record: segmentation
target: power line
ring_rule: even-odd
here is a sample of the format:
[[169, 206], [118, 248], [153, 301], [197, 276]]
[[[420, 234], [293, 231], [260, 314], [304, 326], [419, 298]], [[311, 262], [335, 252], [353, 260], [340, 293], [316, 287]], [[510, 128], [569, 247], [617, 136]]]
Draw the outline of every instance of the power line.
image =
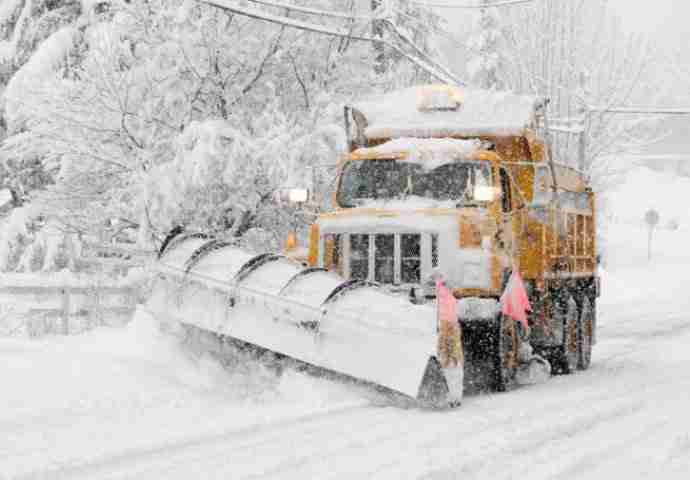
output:
[[592, 106], [588, 106], [588, 110], [593, 112], [600, 113], [631, 114], [629, 115], [672, 115], [683, 116], [690, 115], [690, 108], [677, 107], [614, 107]]
[[333, 11], [331, 12], [323, 10], [300, 6], [269, 0], [246, 0], [253, 3], [271, 7], [280, 8], [312, 15], [317, 15], [350, 20], [373, 21], [372, 17], [361, 16], [353, 15], [341, 12], [337, 12]]
[[383, 21], [403, 43], [405, 43], [415, 51], [417, 55], [448, 76], [453, 77], [453, 73], [444, 66], [438, 62], [437, 62], [416, 45], [413, 40], [408, 37], [405, 33], [400, 30], [396, 24], [388, 20]]
[[343, 30], [327, 28], [322, 26], [302, 21], [281, 16], [274, 15], [249, 7], [241, 7], [230, 0], [200, 0], [201, 2], [209, 4], [236, 14], [259, 20], [273, 23], [284, 26], [326, 35], [340, 37], [369, 42], [380, 42], [380, 40], [356, 34]]
[[442, 36], [454, 42], [456, 45], [466, 49], [470, 48], [469, 47], [456, 39], [453, 35], [446, 31], [442, 29], [437, 27], [433, 27], [419, 19], [419, 18], [404, 11], [396, 8], [394, 11], [397, 14], [404, 17], [410, 21], [417, 24], [420, 27], [424, 29], [428, 32]]
[[516, 5], [530, 3], [534, 0], [504, 0], [506, 1], [501, 1], [487, 5], [469, 5], [447, 4], [438, 3], [434, 2], [412, 1], [410, 3], [421, 6], [436, 8], [459, 9], [483, 9], [489, 7], [498, 7]]
[[384, 45], [413, 63], [424, 70], [438, 80], [451, 84], [464, 85], [464, 83], [453, 75], [448, 73], [444, 68], [440, 70], [427, 62], [429, 60], [421, 59], [408, 53], [396, 45], [386, 40], [359, 35], [354, 34], [346, 31], [328, 28], [310, 23], [281, 16], [272, 15], [250, 7], [243, 7], [239, 6], [230, 0], [199, 0], [203, 2], [231, 12], [240, 15], [259, 20], [277, 24], [286, 27], [332, 36], [340, 37], [358, 41], [364, 41], [372, 43], [376, 43]]

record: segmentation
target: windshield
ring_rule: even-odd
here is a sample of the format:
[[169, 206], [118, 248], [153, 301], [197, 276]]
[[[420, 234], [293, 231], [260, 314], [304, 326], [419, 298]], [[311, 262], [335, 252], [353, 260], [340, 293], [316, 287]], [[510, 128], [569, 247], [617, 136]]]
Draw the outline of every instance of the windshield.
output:
[[469, 161], [448, 163], [431, 170], [424, 170], [421, 164], [389, 160], [362, 160], [349, 162], [344, 168], [337, 197], [339, 205], [346, 207], [360, 206], [368, 200], [404, 199], [413, 196], [442, 201], [455, 201], [459, 206], [474, 203], [474, 187], [492, 185], [490, 163], [482, 161]]

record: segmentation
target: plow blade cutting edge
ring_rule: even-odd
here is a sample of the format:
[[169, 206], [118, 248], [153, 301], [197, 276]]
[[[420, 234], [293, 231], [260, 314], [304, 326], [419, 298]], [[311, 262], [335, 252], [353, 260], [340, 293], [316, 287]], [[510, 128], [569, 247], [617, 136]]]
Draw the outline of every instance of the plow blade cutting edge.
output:
[[157, 266], [158, 276], [147, 308], [162, 321], [174, 320], [224, 338], [231, 338], [318, 368], [398, 392], [426, 404], [441, 406], [457, 402], [462, 394], [462, 372], [441, 368], [436, 358], [437, 334], [436, 313], [434, 307], [414, 305], [402, 297], [392, 295], [367, 282], [345, 281], [336, 274], [317, 268], [306, 269], [286, 257], [269, 254], [255, 256], [237, 247], [198, 235], [180, 235], [163, 246]]

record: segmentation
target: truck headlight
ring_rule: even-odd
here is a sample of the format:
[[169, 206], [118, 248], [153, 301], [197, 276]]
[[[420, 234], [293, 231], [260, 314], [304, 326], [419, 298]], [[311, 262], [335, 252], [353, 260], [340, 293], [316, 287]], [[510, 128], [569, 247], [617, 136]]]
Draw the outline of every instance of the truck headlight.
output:
[[490, 202], [494, 200], [498, 197], [498, 191], [495, 187], [478, 185], [474, 189], [474, 200], [484, 202]]
[[288, 191], [288, 199], [290, 203], [305, 203], [309, 198], [309, 191], [306, 189], [295, 188]]

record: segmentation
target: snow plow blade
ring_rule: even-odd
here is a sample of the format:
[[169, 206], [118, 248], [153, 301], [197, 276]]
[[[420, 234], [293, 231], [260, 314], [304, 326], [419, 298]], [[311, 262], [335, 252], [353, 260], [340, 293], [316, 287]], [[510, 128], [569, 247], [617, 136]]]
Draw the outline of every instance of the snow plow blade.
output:
[[392, 295], [367, 282], [346, 281], [334, 273], [318, 268], [305, 268], [284, 256], [271, 254], [253, 255], [237, 247], [196, 234], [180, 235], [165, 243], [159, 255], [156, 280], [148, 308], [158, 318], [165, 321], [173, 320], [223, 338], [231, 338], [320, 369], [388, 389], [427, 404], [442, 406], [457, 403], [462, 390], [462, 371], [458, 380], [457, 372], [441, 369], [435, 355], [437, 341], [436, 316], [434, 307], [413, 305], [405, 298]]

